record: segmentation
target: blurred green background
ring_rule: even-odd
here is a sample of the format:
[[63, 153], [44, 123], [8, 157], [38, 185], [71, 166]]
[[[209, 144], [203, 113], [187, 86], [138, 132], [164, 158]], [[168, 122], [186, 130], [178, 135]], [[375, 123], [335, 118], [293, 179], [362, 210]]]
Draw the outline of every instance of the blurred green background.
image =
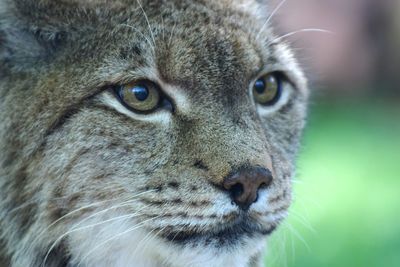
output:
[[[297, 0], [285, 1], [273, 19], [280, 35], [304, 28], [320, 28], [334, 31], [334, 35], [316, 33], [297, 33], [287, 40], [294, 49], [310, 81], [313, 96], [310, 107], [310, 115], [298, 163], [298, 172], [294, 182], [294, 200], [287, 220], [270, 238], [265, 262], [267, 267], [400, 267], [400, 51], [400, 1], [384, 0]], [[272, 0], [276, 7], [283, 0]]]
[[318, 100], [319, 104], [311, 106], [309, 124], [304, 137], [304, 143], [299, 161], [298, 175], [294, 183], [294, 202], [287, 220], [278, 231], [270, 237], [266, 266], [273, 267], [297, 266], [306, 267], [336, 266], [367, 267], [373, 266], [396, 267], [400, 266], [400, 113], [400, 103], [395, 101], [366, 99], [365, 101], [343, 101], [337, 102]]

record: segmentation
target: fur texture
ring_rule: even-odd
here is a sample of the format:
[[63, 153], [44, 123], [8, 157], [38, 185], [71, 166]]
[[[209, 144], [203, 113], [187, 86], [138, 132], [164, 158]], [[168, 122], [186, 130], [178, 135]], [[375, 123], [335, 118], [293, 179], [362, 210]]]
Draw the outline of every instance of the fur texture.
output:
[[[274, 41], [276, 37], [265, 23], [268, 17], [268, 8], [257, 0], [120, 0], [116, 1], [98, 0], [0, 0], [0, 244], [0, 258], [5, 266], [97, 266], [174, 266], [226, 266], [239, 267], [260, 265], [266, 237], [285, 216], [291, 197], [291, 178], [294, 174], [294, 162], [306, 112], [307, 92], [306, 81], [286, 44]], [[114, 96], [111, 87], [140, 79], [156, 81], [174, 103], [174, 111], [160, 110], [148, 115], [138, 114], [126, 109]], [[260, 166], [273, 170], [273, 181], [269, 189], [261, 190], [257, 200], [245, 214], [231, 201], [228, 193], [220, 188], [223, 179], [236, 170], [248, 166]], [[276, 71], [284, 73], [286, 79], [281, 100], [273, 106], [265, 107], [255, 103], [251, 94], [252, 83], [262, 74]]]

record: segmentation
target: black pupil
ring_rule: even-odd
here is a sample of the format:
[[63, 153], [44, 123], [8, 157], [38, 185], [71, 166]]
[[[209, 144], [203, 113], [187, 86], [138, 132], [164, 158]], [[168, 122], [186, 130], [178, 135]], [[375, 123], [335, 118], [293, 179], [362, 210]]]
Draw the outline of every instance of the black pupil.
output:
[[141, 101], [145, 101], [149, 96], [149, 91], [146, 87], [141, 85], [137, 85], [131, 89], [135, 96], [137, 100]]
[[266, 88], [265, 81], [263, 79], [259, 79], [255, 82], [254, 87], [255, 89], [258, 94], [260, 94], [264, 93]]

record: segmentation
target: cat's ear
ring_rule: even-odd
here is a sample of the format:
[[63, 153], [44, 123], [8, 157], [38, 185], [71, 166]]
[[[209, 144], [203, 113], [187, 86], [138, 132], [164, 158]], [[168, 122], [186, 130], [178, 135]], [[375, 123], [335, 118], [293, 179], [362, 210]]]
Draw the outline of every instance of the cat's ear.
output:
[[67, 25], [59, 20], [60, 14], [57, 14], [55, 7], [58, 1], [28, 0], [0, 0], [0, 64], [22, 67], [42, 60], [48, 58], [66, 41], [67, 35]]

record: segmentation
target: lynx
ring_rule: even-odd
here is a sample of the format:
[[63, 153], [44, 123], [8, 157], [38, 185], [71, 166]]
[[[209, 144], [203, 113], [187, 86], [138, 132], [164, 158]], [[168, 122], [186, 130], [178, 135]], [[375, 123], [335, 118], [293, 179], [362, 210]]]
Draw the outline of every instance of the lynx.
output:
[[305, 78], [288, 46], [270, 27], [271, 8], [260, 0], [0, 0], [0, 260], [2, 266], [23, 267], [55, 266], [84, 267], [140, 267], [261, 266], [267, 238], [286, 216], [291, 200], [291, 185], [301, 133], [305, 122], [308, 91]]

